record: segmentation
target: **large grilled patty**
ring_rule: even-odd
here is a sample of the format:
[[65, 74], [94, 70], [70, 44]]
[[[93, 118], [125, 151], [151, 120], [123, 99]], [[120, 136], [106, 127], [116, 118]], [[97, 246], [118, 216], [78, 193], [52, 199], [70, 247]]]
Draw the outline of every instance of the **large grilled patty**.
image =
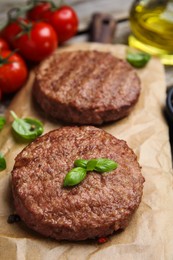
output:
[[75, 51], [71, 52], [55, 53], [41, 64], [37, 71], [33, 90], [34, 96], [46, 114], [69, 123], [98, 125], [104, 122], [114, 121], [127, 116], [137, 101], [140, 93], [140, 81], [135, 71], [126, 61], [119, 59], [108, 53], [93, 51]]
[[[141, 169], [137, 161], [136, 155], [127, 145], [125, 141], [119, 140], [106, 132], [92, 126], [85, 126], [75, 127], [63, 127], [50, 132], [39, 138], [26, 147], [16, 158], [14, 168], [12, 172], [12, 183], [13, 193], [16, 210], [24, 222], [32, 229], [46, 236], [52, 237], [58, 240], [81, 240], [109, 235], [119, 229], [124, 229], [128, 224], [132, 215], [138, 207], [141, 200], [144, 180], [141, 174]], [[74, 161], [80, 158], [86, 159], [97, 158], [109, 158], [118, 162], [118, 168], [110, 172], [101, 174], [94, 172], [89, 172], [83, 182], [76, 186], [68, 188], [62, 188], [63, 180], [67, 172], [74, 167]]]

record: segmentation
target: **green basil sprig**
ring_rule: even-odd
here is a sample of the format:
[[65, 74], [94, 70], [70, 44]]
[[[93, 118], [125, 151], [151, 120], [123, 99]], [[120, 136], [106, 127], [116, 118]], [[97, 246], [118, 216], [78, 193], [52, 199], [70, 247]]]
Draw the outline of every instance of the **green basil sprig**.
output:
[[118, 164], [114, 161], [110, 159], [104, 158], [99, 158], [97, 159], [93, 159], [87, 160], [81, 159], [75, 160], [74, 165], [78, 167], [82, 167], [87, 169], [87, 171], [95, 171], [103, 173], [104, 172], [108, 172], [117, 168]]
[[12, 128], [14, 132], [15, 132], [17, 136], [24, 140], [31, 141], [35, 139], [36, 137], [40, 136], [43, 132], [43, 125], [39, 120], [31, 118], [24, 118], [24, 119], [17, 117], [17, 116], [12, 110], [11, 113], [12, 117], [13, 115], [14, 120], [12, 124]]
[[87, 163], [87, 167], [86, 165], [87, 171], [94, 171], [96, 166], [97, 162], [98, 159], [90, 159]]
[[74, 165], [77, 167], [81, 167], [86, 168], [88, 161], [89, 160], [79, 159], [77, 160], [75, 160]]
[[86, 169], [81, 167], [78, 167], [74, 168], [70, 171], [69, 171], [65, 177], [63, 185], [65, 186], [63, 187], [69, 186], [73, 186], [78, 184], [83, 180], [85, 179], [86, 175]]
[[114, 161], [106, 158], [100, 158], [96, 159], [96, 164], [94, 169], [93, 170], [97, 172], [103, 173], [105, 172], [109, 172], [117, 168], [118, 166], [117, 162]]
[[0, 155], [0, 171], [4, 171], [2, 170], [6, 169], [6, 163], [5, 159], [2, 154], [1, 152]]
[[0, 117], [0, 131], [2, 129], [6, 122], [6, 121], [5, 117], [1, 116]]
[[135, 53], [133, 53], [129, 52], [126, 57], [126, 59], [133, 67], [138, 68], [142, 68], [147, 64], [151, 57], [149, 54], [141, 52]]
[[78, 184], [86, 178], [86, 173], [90, 171], [95, 171], [100, 173], [109, 172], [117, 168], [118, 166], [117, 162], [114, 161], [110, 159], [104, 158], [99, 158], [97, 159], [93, 159], [87, 160], [81, 159], [75, 160], [74, 165], [78, 167], [76, 167], [74, 168], [66, 174], [63, 185], [64, 187], [69, 186], [74, 186]]

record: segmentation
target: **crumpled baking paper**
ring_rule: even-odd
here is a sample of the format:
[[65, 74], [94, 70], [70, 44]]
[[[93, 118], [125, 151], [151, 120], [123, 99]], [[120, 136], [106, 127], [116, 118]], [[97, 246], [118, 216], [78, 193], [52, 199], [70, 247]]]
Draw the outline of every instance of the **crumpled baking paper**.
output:
[[[141, 203], [138, 209], [134, 215], [128, 227], [123, 231], [115, 234], [108, 238], [108, 242], [100, 245], [95, 241], [71, 242], [58, 242], [49, 238], [45, 238], [29, 229], [22, 222], [11, 224], [7, 223], [8, 215], [14, 212], [13, 200], [11, 190], [11, 182], [10, 173], [14, 164], [14, 158], [26, 145], [15, 141], [11, 132], [11, 124], [12, 120], [9, 111], [14, 110], [19, 117], [35, 117], [41, 120], [44, 124], [45, 132], [58, 127], [62, 125], [55, 122], [51, 122], [44, 114], [34, 102], [31, 96], [31, 90], [34, 78], [34, 71], [31, 72], [26, 86], [20, 91], [11, 104], [7, 112], [7, 124], [0, 133], [0, 150], [5, 156], [7, 163], [7, 169], [0, 173], [0, 260], [7, 260], [15, 259], [20, 260], [83, 260], [103, 260], [107, 259], [112, 260], [134, 260], [173, 260], [173, 186], [172, 165], [168, 131], [168, 127], [164, 118], [163, 111], [165, 105], [166, 89], [164, 70], [158, 59], [152, 58], [145, 68], [136, 70], [141, 80], [142, 88], [141, 94], [138, 102], [129, 116], [116, 122], [102, 126], [103, 129], [120, 139], [124, 139], [137, 155], [145, 180], [143, 195]], [[58, 49], [58, 51], [80, 50], [92, 50], [107, 51], [116, 56], [124, 59], [126, 54], [127, 46], [119, 45], [106, 45], [90, 43], [84, 43]]]

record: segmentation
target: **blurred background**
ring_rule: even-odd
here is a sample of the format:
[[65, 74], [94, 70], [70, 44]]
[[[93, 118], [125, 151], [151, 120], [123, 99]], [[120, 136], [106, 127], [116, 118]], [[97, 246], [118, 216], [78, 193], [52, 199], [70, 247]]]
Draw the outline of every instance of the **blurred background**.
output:
[[[131, 0], [67, 0], [63, 2], [65, 3], [72, 6], [76, 12], [78, 16], [79, 20], [79, 32], [87, 31], [86, 30], [91, 20], [92, 14], [98, 12], [107, 13], [111, 15], [112, 17], [118, 21], [122, 21], [123, 19], [123, 23], [119, 23], [117, 27], [116, 34], [114, 41], [120, 43], [127, 43], [128, 36], [130, 32], [129, 24], [128, 23], [127, 19], [129, 14], [129, 10], [131, 6], [133, 1]], [[0, 24], [3, 25], [7, 18], [7, 13], [9, 9], [16, 7], [21, 7], [25, 5], [27, 1], [25, 0], [0, 0]], [[83, 38], [82, 36], [74, 40], [78, 40], [80, 41], [84, 40], [87, 35], [83, 35]], [[54, 2], [58, 5], [60, 2], [60, 0], [55, 0]]]

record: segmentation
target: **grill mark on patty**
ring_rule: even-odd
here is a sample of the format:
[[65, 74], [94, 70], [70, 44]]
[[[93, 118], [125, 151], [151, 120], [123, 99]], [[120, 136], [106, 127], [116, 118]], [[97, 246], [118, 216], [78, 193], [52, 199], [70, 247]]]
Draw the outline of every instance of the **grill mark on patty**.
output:
[[[77, 98], [81, 97], [81, 91], [85, 88], [84, 84], [86, 83], [84, 82], [89, 82], [92, 78], [96, 71], [97, 71], [99, 75], [99, 69], [97, 69], [98, 65], [101, 61], [102, 60], [102, 56], [96, 56], [90, 55], [90, 57], [85, 53], [81, 52], [77, 59], [74, 56], [71, 65], [72, 66], [66, 67], [66, 71], [62, 74], [60, 78], [54, 82], [53, 81], [53, 85], [59, 86], [58, 89], [58, 96], [65, 102], [74, 102], [77, 96]], [[99, 80], [99, 78], [97, 74], [94, 78], [95, 80]], [[86, 94], [84, 99], [91, 94], [89, 93]], [[75, 70], [75, 78], [73, 73]], [[87, 89], [84, 91], [86, 92], [89, 90]], [[90, 62], [89, 66], [86, 65]], [[94, 88], [96, 88], [95, 84], [94, 83]], [[55, 89], [53, 90], [56, 90], [56, 86]], [[81, 62], [82, 59], [82, 64]], [[92, 88], [93, 90], [93, 85]]]
[[[107, 91], [107, 87], [112, 79], [110, 79], [110, 76], [112, 76], [112, 71], [114, 68], [115, 64], [109, 61], [112, 61], [112, 57], [105, 54], [105, 58], [103, 62], [103, 54], [104, 56], [103, 52], [101, 55], [97, 55], [93, 61], [92, 66], [91, 65], [91, 58], [87, 56], [84, 61], [82, 65], [80, 67], [79, 74], [76, 72], [77, 79], [74, 80], [74, 78], [72, 75], [72, 83], [71, 87], [67, 91], [65, 96], [66, 98], [65, 102], [67, 103], [68, 102], [73, 104], [71, 105], [78, 105], [78, 102], [82, 102], [83, 100], [83, 105], [87, 106], [92, 108], [93, 104], [90, 103], [94, 103], [94, 107], [96, 104], [100, 102], [100, 100], [105, 98], [107, 93], [107, 97], [109, 95], [109, 99], [112, 99], [112, 95], [108, 94]], [[86, 64], [90, 61], [90, 66], [91, 67], [87, 68]], [[97, 65], [101, 63], [102, 62], [101, 66]], [[71, 80], [68, 76], [68, 80], [70, 81]], [[73, 91], [72, 93], [71, 90], [72, 87]], [[120, 66], [117, 66], [117, 70], [118, 68]], [[63, 92], [63, 96], [64, 98], [64, 94]]]
[[[86, 103], [85, 106], [91, 105], [91, 102], [98, 103], [98, 107], [104, 103], [103, 99], [109, 103], [112, 98], [117, 96], [117, 94], [122, 94], [126, 90], [122, 87], [126, 86], [127, 79], [127, 75], [122, 80], [122, 71], [123, 63], [118, 63], [116, 66], [116, 73], [115, 70], [114, 57], [105, 53], [100, 53], [96, 56], [91, 51], [90, 56], [84, 52], [80, 52], [76, 57], [73, 53], [65, 53], [65, 55], [62, 55], [57, 65], [56, 74], [54, 69], [53, 71], [49, 71], [49, 78], [51, 75], [51, 80], [49, 86], [49, 93], [54, 90], [62, 100], [62, 102], [71, 103], [77, 105], [78, 101], [82, 102], [82, 100]], [[57, 59], [55, 58], [50, 65], [50, 68], [55, 68], [52, 63], [56, 63]], [[60, 63], [63, 69], [59, 69], [59, 65]], [[112, 83], [112, 78], [116, 79]], [[75, 78], [73, 73], [75, 70]], [[86, 65], [90, 62], [89, 66]], [[66, 59], [68, 56], [68, 62]], [[105, 56], [105, 59], [102, 58]]]
[[[99, 101], [101, 97], [97, 95], [97, 89], [104, 94], [106, 89], [109, 84], [110, 78], [111, 73], [115, 66], [114, 61], [112, 64], [112, 56], [100, 52], [97, 56], [92, 53], [89, 55], [84, 52], [80, 52], [77, 57], [72, 53], [64, 55], [62, 57], [58, 63], [61, 64], [62, 62], [62, 68], [66, 69], [60, 69], [61, 74], [56, 73], [56, 76], [54, 76], [54, 71], [48, 72], [50, 74], [49, 77], [51, 76], [51, 81], [49, 85], [50, 89], [49, 92], [53, 91], [57, 93], [63, 100], [65, 96], [65, 101], [70, 103], [75, 102], [75, 103], [79, 100], [84, 99], [82, 100], [88, 103]], [[56, 64], [56, 58], [50, 65], [50, 69], [55, 61]], [[64, 58], [68, 55], [68, 61]], [[75, 70], [75, 78], [73, 73]], [[103, 61], [103, 56], [106, 58]], [[90, 62], [89, 66], [86, 65]], [[98, 64], [102, 64], [99, 67]], [[118, 70], [119, 65], [116, 69]], [[57, 71], [59, 71], [58, 68], [57, 66]], [[73, 88], [73, 92], [71, 91]]]
[[[89, 74], [85, 74], [84, 77], [81, 82], [81, 85], [78, 86], [78, 92], [77, 94], [79, 98], [75, 99], [73, 95], [72, 100], [76, 106], [80, 102], [87, 107], [91, 107], [91, 108], [97, 104], [99, 99], [100, 99], [101, 93], [103, 93], [104, 85], [108, 78], [110, 74], [112, 68], [112, 64], [109, 64], [109, 60], [108, 58], [103, 61], [103, 57], [104, 56], [100, 55], [95, 63], [95, 65], [92, 70], [91, 68], [91, 73]], [[101, 62], [103, 63], [99, 66], [97, 65], [101, 63]]]
[[[45, 61], [47, 64], [47, 68], [44, 72], [44, 67], [41, 66], [36, 75], [35, 86], [36, 91], [33, 93], [41, 107], [49, 114], [57, 119], [61, 119], [67, 122], [83, 124], [99, 124], [106, 122], [113, 121], [122, 118], [130, 113], [131, 109], [137, 101], [140, 93], [140, 81], [134, 69], [126, 62], [113, 56], [112, 54], [106, 52], [90, 51], [76, 51], [72, 52], [55, 53], [50, 60]], [[39, 75], [39, 70], [42, 76]]]
[[[65, 93], [67, 87], [70, 86], [69, 82], [71, 79], [71, 75], [73, 74], [74, 70], [78, 70], [79, 69], [81, 65], [80, 64], [81, 57], [79, 56], [77, 56], [72, 53], [69, 55], [63, 55], [67, 58], [68, 56], [68, 61], [66, 58], [64, 64], [61, 65], [66, 69], [62, 70], [62, 71], [60, 75], [56, 74], [55, 80], [54, 77], [51, 78], [50, 87], [54, 91], [58, 91], [58, 93], [64, 92]], [[68, 85], [65, 83], [68, 82]], [[83, 55], [84, 56], [83, 59], [86, 57]], [[60, 62], [58, 63], [61, 63], [61, 59]]]
[[[67, 71], [73, 66], [73, 62], [77, 60], [79, 58], [73, 53], [69, 56], [68, 57], [68, 62], [67, 59], [67, 55], [62, 55], [61, 59], [60, 61], [53, 56], [47, 69], [43, 71], [42, 77], [44, 77], [44, 81], [42, 83], [42, 87], [46, 92], [47, 94], [52, 93], [53, 90], [56, 93], [61, 85], [56, 84], [58, 80], [58, 79], [63, 78]], [[38, 70], [37, 73], [38, 77], [40, 77], [39, 72]], [[45, 89], [45, 85], [46, 83], [48, 87]], [[53, 82], [54, 84], [51, 83]]]
[[[58, 79], [57, 84], [61, 86], [60, 87], [58, 93], [59, 97], [63, 100], [62, 101], [68, 102], [72, 100], [76, 97], [76, 93], [78, 96], [78, 91], [79, 87], [81, 84], [81, 82], [85, 76], [93, 70], [96, 65], [93, 61], [93, 63], [90, 62], [90, 66], [87, 66], [88, 60], [88, 58], [86, 54], [82, 52], [77, 56], [77, 59], [75, 58], [72, 63], [70, 67], [66, 69], [65, 73], [63, 74], [61, 78]], [[75, 77], [74, 74], [74, 70], [75, 72]], [[81, 62], [82, 60], [82, 64]], [[65, 97], [65, 101], [64, 99]]]

